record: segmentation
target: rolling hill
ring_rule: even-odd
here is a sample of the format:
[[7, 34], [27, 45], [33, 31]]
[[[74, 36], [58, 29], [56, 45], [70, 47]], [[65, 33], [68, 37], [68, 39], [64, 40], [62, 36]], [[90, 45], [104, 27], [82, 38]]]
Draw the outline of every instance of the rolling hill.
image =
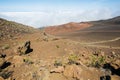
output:
[[88, 22], [84, 22], [86, 23], [82, 22], [80, 23], [70, 22], [70, 23], [59, 25], [53, 26], [49, 26], [45, 28], [45, 32], [49, 33], [50, 34], [59, 34], [63, 33], [72, 32], [78, 30], [79, 30], [92, 26], [92, 24]]
[[87, 22], [83, 22], [77, 23], [73, 22], [61, 25], [53, 26], [49, 26], [45, 28], [45, 32], [49, 33], [50, 34], [60, 34], [72, 32], [80, 31], [84, 31], [97, 32], [120, 32], [120, 16], [117, 17], [105, 20], [93, 21]]

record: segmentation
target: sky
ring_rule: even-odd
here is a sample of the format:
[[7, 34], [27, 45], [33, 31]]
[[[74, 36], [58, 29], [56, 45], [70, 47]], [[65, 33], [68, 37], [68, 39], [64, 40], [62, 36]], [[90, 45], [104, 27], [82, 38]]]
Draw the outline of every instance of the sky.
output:
[[116, 16], [120, 16], [120, 0], [0, 0], [0, 18], [3, 18], [9, 20], [14, 21], [28, 25], [32, 26], [36, 28], [50, 26], [54, 25], [58, 25], [71, 22], [76, 22], [91, 21], [104, 19], [108, 19]]

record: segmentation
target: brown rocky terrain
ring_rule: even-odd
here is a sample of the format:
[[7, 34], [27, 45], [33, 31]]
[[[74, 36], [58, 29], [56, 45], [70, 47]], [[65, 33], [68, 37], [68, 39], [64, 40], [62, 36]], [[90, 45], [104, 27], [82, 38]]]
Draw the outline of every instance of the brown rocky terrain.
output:
[[32, 33], [36, 31], [36, 30], [29, 26], [18, 23], [12, 21], [8, 21], [4, 19], [0, 18], [0, 37], [1, 41], [3, 38], [4, 40], [7, 39], [15, 38], [15, 36], [23, 35], [24, 34], [28, 33]]
[[78, 30], [79, 30], [92, 26], [92, 24], [88, 22], [74, 23], [76, 22], [71, 22], [66, 24], [54, 26], [49, 26], [45, 28], [45, 32], [49, 34], [59, 34], [63, 33], [72, 32]]
[[[88, 33], [83, 33], [81, 32], [80, 38], [76, 39], [75, 35], [76, 36], [78, 37], [80, 35], [77, 33], [78, 29], [76, 32], [65, 34], [67, 33], [61, 34], [58, 35], [60, 36], [56, 36], [48, 34], [41, 30], [41, 31], [32, 28], [32, 32], [34, 30], [36, 31], [31, 33], [29, 34], [24, 32], [24, 36], [20, 30], [20, 37], [14, 38], [15, 39], [10, 38], [10, 39], [5, 38], [4, 40], [0, 40], [0, 80], [120, 80], [120, 50], [119, 45], [111, 47], [109, 46], [101, 46], [97, 44], [102, 44], [108, 41], [109, 42], [119, 41], [119, 38], [116, 38], [116, 36], [119, 36], [118, 33], [114, 34], [112, 37], [108, 36], [102, 36], [101, 33], [98, 35], [101, 35], [101, 37], [99, 41], [96, 37], [90, 37], [94, 36], [92, 32], [92, 34], [89, 38], [89, 36], [84, 36]], [[26, 30], [28, 27], [23, 26]], [[78, 34], [78, 35], [72, 34], [74, 33]], [[101, 38], [106, 37], [102, 40]], [[13, 37], [15, 36], [17, 35], [13, 35]], [[15, 28], [11, 29], [14, 30], [14, 29]]]

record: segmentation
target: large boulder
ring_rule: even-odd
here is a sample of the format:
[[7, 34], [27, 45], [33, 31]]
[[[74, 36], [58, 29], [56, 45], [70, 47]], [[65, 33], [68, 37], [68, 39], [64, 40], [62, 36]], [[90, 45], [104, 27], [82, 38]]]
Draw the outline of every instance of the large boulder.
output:
[[111, 80], [120, 80], [120, 76], [114, 75], [112, 75], [111, 78]]
[[17, 47], [17, 53], [19, 53], [20, 55], [24, 54], [23, 55], [28, 53], [31, 52], [32, 52], [31, 46], [31, 42], [30, 41], [26, 41], [25, 43]]
[[116, 69], [120, 68], [120, 60], [118, 59], [116, 60], [112, 63], [110, 64]]
[[67, 77], [71, 78], [69, 77], [74, 78], [76, 78], [74, 79], [80, 80], [81, 75], [80, 77], [82, 70], [83, 69], [79, 68], [81, 67], [74, 64], [72, 65], [68, 65], [66, 66], [63, 74]]
[[0, 68], [4, 65], [5, 61], [5, 59], [4, 58], [0, 58]]

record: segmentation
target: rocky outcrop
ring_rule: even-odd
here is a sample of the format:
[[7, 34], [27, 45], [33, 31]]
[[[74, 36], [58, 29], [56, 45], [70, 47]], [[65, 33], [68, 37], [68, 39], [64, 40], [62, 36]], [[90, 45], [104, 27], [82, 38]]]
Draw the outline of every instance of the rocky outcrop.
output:
[[30, 41], [26, 41], [23, 45], [17, 47], [17, 54], [18, 52], [21, 56], [23, 54], [24, 55], [33, 51], [33, 49], [31, 49], [31, 42]]

